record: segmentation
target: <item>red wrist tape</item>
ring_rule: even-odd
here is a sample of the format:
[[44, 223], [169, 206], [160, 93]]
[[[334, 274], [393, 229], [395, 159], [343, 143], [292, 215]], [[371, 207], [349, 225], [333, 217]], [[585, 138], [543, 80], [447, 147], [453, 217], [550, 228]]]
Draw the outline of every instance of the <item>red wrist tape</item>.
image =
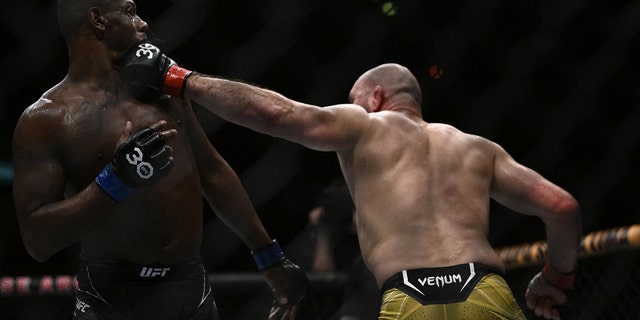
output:
[[544, 266], [542, 270], [542, 274], [543, 278], [551, 284], [561, 289], [567, 289], [573, 287], [575, 280], [575, 271], [567, 273], [561, 272], [555, 269], [547, 262]]
[[164, 83], [163, 92], [175, 97], [183, 98], [185, 82], [187, 78], [191, 75], [192, 71], [183, 68], [176, 65], [173, 65], [169, 67], [165, 76]]

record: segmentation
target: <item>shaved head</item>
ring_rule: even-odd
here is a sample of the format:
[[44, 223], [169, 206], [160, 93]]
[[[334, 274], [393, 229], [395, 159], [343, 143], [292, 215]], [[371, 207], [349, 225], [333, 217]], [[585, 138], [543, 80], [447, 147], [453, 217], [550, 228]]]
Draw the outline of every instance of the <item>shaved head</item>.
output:
[[419, 83], [409, 69], [401, 65], [394, 63], [389, 63], [380, 65], [369, 70], [362, 74], [354, 84], [350, 92], [349, 97], [350, 102], [357, 104], [365, 108], [369, 112], [377, 110], [391, 108], [401, 105], [407, 108], [411, 108], [417, 111], [421, 114], [422, 92]]
[[410, 96], [420, 105], [422, 102], [422, 94], [419, 83], [409, 69], [401, 65], [393, 63], [386, 63], [388, 64], [383, 64], [369, 70], [362, 75], [358, 81], [362, 81], [372, 88], [379, 86], [383, 88], [391, 96], [406, 94]]

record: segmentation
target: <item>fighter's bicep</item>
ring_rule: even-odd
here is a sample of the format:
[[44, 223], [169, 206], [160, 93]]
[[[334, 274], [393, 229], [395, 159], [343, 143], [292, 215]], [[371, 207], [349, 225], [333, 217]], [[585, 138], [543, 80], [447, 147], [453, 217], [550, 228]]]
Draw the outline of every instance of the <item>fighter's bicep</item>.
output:
[[494, 176], [491, 189], [491, 195], [493, 199], [510, 208], [521, 213], [532, 215], [541, 215], [548, 210], [548, 206], [552, 204], [554, 195], [557, 187], [535, 171], [517, 162], [505, 152], [499, 152], [496, 159], [494, 170]]
[[26, 148], [18, 146], [14, 148], [14, 170], [13, 193], [17, 213], [25, 217], [44, 205], [63, 199], [65, 187], [65, 172], [64, 167], [61, 162], [55, 155], [46, 153], [42, 150]]

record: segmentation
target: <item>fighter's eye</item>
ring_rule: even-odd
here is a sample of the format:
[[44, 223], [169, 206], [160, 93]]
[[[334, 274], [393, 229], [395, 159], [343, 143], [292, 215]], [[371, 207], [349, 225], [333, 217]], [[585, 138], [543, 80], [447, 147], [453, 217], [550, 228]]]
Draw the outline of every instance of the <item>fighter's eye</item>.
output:
[[135, 7], [131, 6], [128, 6], [126, 12], [126, 13], [129, 17], [129, 18], [133, 19], [136, 15], [136, 11]]

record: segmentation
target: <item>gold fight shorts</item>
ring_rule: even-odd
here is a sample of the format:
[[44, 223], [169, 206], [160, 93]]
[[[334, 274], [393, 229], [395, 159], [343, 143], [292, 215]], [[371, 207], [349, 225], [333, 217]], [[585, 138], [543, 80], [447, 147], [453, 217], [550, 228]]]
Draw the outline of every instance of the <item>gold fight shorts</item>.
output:
[[506, 282], [498, 270], [478, 263], [470, 263], [447, 267], [426, 268], [401, 271], [387, 280], [382, 287], [383, 294], [379, 320], [422, 320], [426, 319], [443, 320], [456, 320], [469, 319], [477, 320], [510, 319], [527, 320], [524, 315]]

